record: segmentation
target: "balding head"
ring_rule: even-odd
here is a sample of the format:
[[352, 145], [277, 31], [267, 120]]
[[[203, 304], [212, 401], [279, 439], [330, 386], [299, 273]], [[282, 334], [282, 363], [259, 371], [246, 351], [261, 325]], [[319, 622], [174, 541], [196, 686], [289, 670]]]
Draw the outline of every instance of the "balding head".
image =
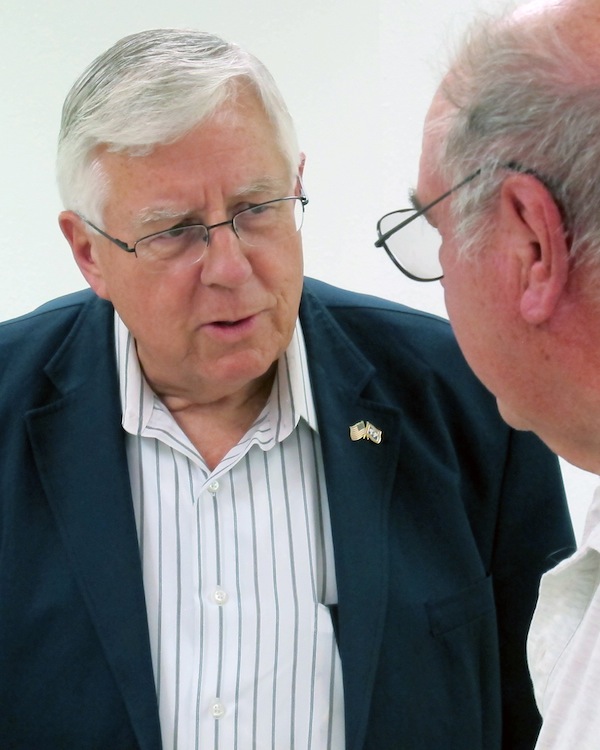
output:
[[426, 218], [438, 231], [446, 308], [462, 352], [477, 375], [496, 397], [502, 415], [512, 426], [534, 431], [556, 451], [591, 472], [600, 470], [600, 348], [596, 339], [600, 318], [600, 183], [597, 176], [600, 159], [600, 0], [532, 3], [511, 15], [474, 24], [434, 99], [426, 123], [417, 190], [420, 203], [432, 203]]
[[519, 7], [507, 20], [515, 24], [529, 24], [534, 28], [539, 24], [547, 25], [582, 57], [586, 59], [591, 63], [600, 59], [600, 2], [596, 0], [533, 0]]
[[509, 169], [535, 174], [551, 193], [563, 216], [565, 228], [571, 239], [571, 259], [600, 271], [600, 181], [596, 178], [600, 156], [600, 0], [569, 0], [557, 2], [535, 0], [509, 16], [473, 24], [440, 88], [427, 121], [427, 128], [438, 134], [429, 140], [430, 159], [435, 159], [443, 179], [454, 185], [479, 168], [482, 174], [453, 197], [458, 230], [465, 250], [477, 250], [487, 232], [499, 191]]

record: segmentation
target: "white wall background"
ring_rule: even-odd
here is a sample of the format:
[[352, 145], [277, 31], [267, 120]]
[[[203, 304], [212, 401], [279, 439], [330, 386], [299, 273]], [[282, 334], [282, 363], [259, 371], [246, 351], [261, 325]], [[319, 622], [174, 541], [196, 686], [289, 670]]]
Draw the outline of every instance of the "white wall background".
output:
[[[305, 183], [310, 200], [303, 232], [307, 273], [338, 285], [383, 296], [445, 315], [440, 284], [416, 284], [398, 273], [382, 251], [373, 247], [376, 220], [385, 212], [405, 205], [408, 189], [416, 181], [422, 122], [453, 42], [476, 11], [497, 10], [503, 0], [281, 0], [27, 0], [4, 0], [0, 13], [0, 157], [2, 189], [2, 209], [0, 225], [0, 319], [13, 317], [52, 297], [84, 286], [55, 220], [60, 207], [54, 180], [54, 156], [62, 101], [73, 81], [91, 60], [120, 37], [147, 27], [188, 26], [215, 32], [248, 48], [266, 63], [278, 81], [297, 124], [301, 146], [307, 155]], [[597, 478], [563, 464], [569, 501], [578, 535]]]

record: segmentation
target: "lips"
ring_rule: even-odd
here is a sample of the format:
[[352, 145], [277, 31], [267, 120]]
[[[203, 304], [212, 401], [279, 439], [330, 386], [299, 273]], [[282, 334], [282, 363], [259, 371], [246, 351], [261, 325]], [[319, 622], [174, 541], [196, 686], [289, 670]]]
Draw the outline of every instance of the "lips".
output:
[[243, 324], [250, 320], [254, 316], [249, 316], [233, 321], [222, 320], [224, 321], [215, 321], [211, 324], [218, 327], [228, 328], [232, 328]]
[[202, 326], [203, 330], [208, 334], [216, 337], [221, 340], [231, 342], [236, 338], [241, 336], [245, 337], [253, 333], [257, 328], [258, 320], [260, 316], [257, 313], [234, 320], [214, 320]]

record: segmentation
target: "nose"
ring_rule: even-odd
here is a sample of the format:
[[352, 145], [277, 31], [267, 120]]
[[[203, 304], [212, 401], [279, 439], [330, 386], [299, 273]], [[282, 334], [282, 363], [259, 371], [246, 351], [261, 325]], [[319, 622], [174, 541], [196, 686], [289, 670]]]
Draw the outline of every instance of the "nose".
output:
[[229, 226], [233, 232], [237, 235], [234, 228], [234, 223], [233, 219], [232, 219], [219, 222], [211, 225], [205, 226], [206, 232], [206, 244], [209, 245], [210, 243], [212, 229], [213, 230], [220, 227]]
[[231, 221], [227, 221], [212, 225], [209, 229], [209, 239], [202, 258], [201, 283], [207, 286], [220, 286], [232, 288], [242, 285], [252, 274], [252, 266], [243, 249], [243, 245], [235, 233]]

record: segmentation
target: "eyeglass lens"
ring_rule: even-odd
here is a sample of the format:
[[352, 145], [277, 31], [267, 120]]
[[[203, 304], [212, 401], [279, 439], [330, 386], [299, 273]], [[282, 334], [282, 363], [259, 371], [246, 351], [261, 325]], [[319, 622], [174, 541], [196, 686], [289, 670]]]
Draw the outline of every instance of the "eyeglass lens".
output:
[[[444, 276], [439, 259], [440, 237], [436, 229], [431, 226], [423, 216], [419, 216], [387, 239], [385, 245], [400, 266], [413, 277], [420, 280], [435, 280]], [[379, 229], [381, 235], [411, 217], [416, 212], [412, 209], [390, 212], [380, 220]]]
[[[292, 235], [302, 227], [304, 213], [304, 207], [300, 198], [293, 197], [276, 200], [247, 209], [237, 214], [233, 221], [233, 228], [241, 243], [252, 246], [270, 246]], [[209, 229], [201, 224], [179, 227], [152, 235], [137, 242], [135, 250], [139, 259], [158, 265], [168, 263], [170, 267], [191, 265], [201, 260], [211, 238], [210, 233], [216, 231], [233, 231], [230, 224]]]

